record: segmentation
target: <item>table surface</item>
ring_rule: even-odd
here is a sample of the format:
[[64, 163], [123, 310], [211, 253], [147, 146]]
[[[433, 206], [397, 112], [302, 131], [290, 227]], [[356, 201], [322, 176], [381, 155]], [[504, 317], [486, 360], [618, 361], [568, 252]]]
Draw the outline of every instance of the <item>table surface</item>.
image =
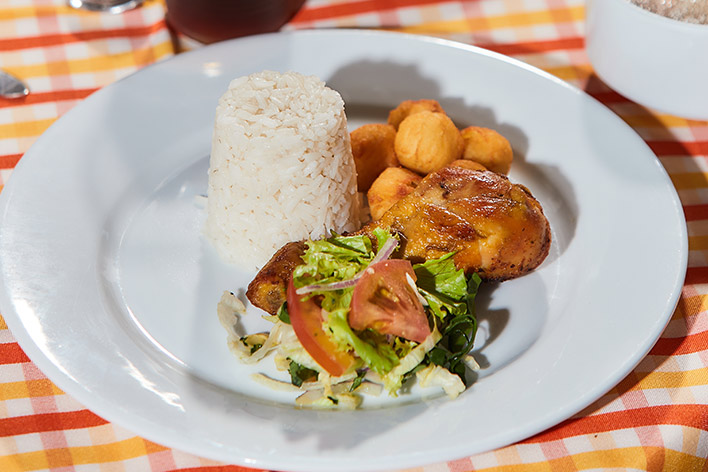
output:
[[[587, 409], [555, 427], [515, 445], [446, 463], [424, 465], [418, 471], [565, 471], [595, 469], [703, 471], [708, 453], [708, 297], [708, 122], [692, 121], [648, 110], [613, 91], [595, 75], [584, 50], [584, 0], [310, 0], [284, 30], [316, 28], [371, 28], [429, 35], [484, 47], [513, 57], [540, 68], [581, 89], [602, 102], [625, 121], [646, 141], [670, 176], [680, 196], [689, 230], [689, 267], [679, 303], [663, 335], [643, 361], [628, 376]], [[0, 4], [0, 67], [26, 79], [33, 93], [20, 100], [0, 99], [0, 191], [25, 151], [54, 121], [94, 91], [152, 63], [178, 53], [165, 21], [163, 2], [147, 0], [141, 8], [119, 15], [72, 11], [62, 0], [6, 0]], [[25, 355], [0, 315], [0, 471], [165, 471], [169, 470], [248, 471], [243, 467], [223, 464], [155, 444], [97, 416], [53, 384]]]

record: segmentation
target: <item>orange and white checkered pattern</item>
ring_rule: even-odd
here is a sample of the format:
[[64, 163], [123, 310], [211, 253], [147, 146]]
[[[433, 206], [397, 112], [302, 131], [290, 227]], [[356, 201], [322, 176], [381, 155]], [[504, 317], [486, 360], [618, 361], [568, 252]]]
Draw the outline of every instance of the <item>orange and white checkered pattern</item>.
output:
[[[589, 408], [550, 430], [506, 448], [453, 461], [411, 469], [424, 472], [509, 471], [641, 470], [704, 471], [708, 453], [708, 187], [708, 122], [691, 121], [650, 111], [611, 90], [595, 76], [584, 51], [584, 0], [310, 0], [285, 29], [324, 28], [375, 28], [436, 36], [478, 45], [516, 58], [547, 71], [584, 90], [609, 107], [635, 129], [657, 155], [678, 190], [688, 224], [690, 256], [686, 282], [677, 309], [658, 343], [632, 373]], [[4, 0], [0, 5], [0, 66], [27, 80], [33, 94], [21, 100], [0, 100], [0, 189], [29, 145], [55, 120], [95, 90], [175, 52], [164, 18], [164, 6], [159, 0], [148, 0], [141, 8], [116, 16], [78, 12], [65, 6], [64, 0]], [[243, 467], [221, 464], [157, 445], [100, 418], [54, 386], [23, 353], [0, 316], [0, 471], [249, 471]]]
[[0, 5], [0, 67], [23, 79], [33, 92], [24, 100], [0, 101], [0, 187], [9, 179], [10, 170], [40, 134], [59, 117], [92, 92], [160, 59], [173, 54], [172, 41], [164, 21], [164, 9], [160, 3], [149, 3], [143, 8], [120, 15], [102, 15], [73, 10], [60, 0], [33, 1], [29, 0], [4, 0]]

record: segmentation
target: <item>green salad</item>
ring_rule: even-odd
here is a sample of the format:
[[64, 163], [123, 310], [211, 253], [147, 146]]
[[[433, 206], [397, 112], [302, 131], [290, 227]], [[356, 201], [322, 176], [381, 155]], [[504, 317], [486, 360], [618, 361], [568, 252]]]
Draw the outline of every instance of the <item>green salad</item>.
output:
[[[467, 276], [453, 264], [453, 253], [419, 264], [391, 257], [398, 246], [397, 238], [385, 230], [375, 229], [371, 238], [365, 234], [347, 236], [335, 235], [327, 239], [308, 241], [302, 264], [295, 269], [287, 289], [287, 299], [276, 316], [268, 317], [275, 325], [270, 332], [246, 336], [232, 333], [230, 346], [246, 362], [256, 362], [274, 351], [277, 368], [289, 373], [290, 387], [306, 390], [297, 400], [298, 405], [331, 408], [352, 408], [359, 405], [363, 393], [375, 395], [382, 391], [395, 396], [406, 382], [415, 377], [421, 387], [441, 387], [447, 395], [454, 398], [465, 389], [466, 371], [477, 366], [469, 353], [473, 346], [477, 325], [474, 302], [481, 280], [477, 274]], [[220, 317], [226, 328], [225, 314], [235, 301], [226, 294], [222, 299]], [[278, 388], [285, 388], [283, 382], [261, 375], [260, 380]]]

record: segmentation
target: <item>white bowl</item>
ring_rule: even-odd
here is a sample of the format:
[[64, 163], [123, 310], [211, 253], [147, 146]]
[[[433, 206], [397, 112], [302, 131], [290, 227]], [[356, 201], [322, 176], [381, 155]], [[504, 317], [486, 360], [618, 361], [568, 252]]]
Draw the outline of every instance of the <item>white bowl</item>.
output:
[[586, 7], [586, 44], [587, 52], [598, 76], [622, 95], [638, 103], [658, 111], [691, 119], [708, 120], [708, 25], [689, 23], [670, 19], [641, 8], [627, 0], [588, 0]]

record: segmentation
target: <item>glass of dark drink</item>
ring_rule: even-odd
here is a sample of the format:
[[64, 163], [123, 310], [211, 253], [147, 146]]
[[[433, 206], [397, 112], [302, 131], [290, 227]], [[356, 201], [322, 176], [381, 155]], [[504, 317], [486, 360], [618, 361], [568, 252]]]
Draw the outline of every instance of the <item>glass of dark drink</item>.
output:
[[238, 37], [262, 33], [277, 31], [294, 16], [306, 0], [166, 0], [167, 10], [167, 22], [177, 32], [201, 43], [207, 44]]

